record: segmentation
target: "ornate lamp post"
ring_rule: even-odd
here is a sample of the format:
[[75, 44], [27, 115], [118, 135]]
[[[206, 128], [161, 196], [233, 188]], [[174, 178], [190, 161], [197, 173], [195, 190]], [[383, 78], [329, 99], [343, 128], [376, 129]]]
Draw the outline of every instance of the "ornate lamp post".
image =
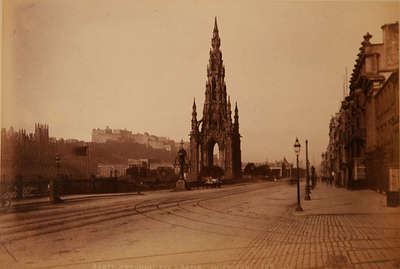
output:
[[300, 203], [300, 185], [299, 168], [299, 163], [298, 156], [299, 158], [300, 148], [301, 146], [298, 140], [298, 138], [297, 137], [294, 146], [294, 148], [296, 156], [297, 166], [297, 206], [296, 211], [303, 211], [303, 210]]
[[181, 189], [188, 188], [186, 181], [184, 177], [185, 167], [186, 169], [189, 165], [186, 162], [186, 158], [187, 154], [184, 148], [183, 147], [183, 139], [181, 142], [181, 149], [178, 151], [177, 156], [174, 163], [175, 167], [179, 167], [180, 171], [179, 172], [179, 177], [176, 183], [176, 189]]

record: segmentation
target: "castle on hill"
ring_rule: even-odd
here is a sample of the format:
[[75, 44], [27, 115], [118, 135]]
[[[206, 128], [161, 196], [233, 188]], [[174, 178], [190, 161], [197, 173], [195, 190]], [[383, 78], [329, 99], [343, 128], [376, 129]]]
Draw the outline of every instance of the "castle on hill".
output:
[[[166, 137], [160, 137], [150, 134], [146, 132], [142, 134], [143, 133], [134, 133], [126, 129], [111, 129], [108, 125], [105, 129], [101, 129], [97, 128], [92, 130], [91, 142], [98, 143], [105, 143], [108, 141], [127, 142], [131, 142], [139, 144], [145, 145], [154, 149], [162, 149], [168, 151], [172, 151], [180, 147], [180, 143]], [[188, 149], [188, 143], [184, 143], [184, 147]]]

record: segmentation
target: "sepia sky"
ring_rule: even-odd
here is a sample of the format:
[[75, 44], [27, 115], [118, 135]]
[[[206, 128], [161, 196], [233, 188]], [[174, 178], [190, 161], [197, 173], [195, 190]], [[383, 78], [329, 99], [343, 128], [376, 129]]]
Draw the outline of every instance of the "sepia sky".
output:
[[226, 74], [227, 91], [233, 101], [238, 102], [243, 161], [260, 161], [281, 159], [285, 156], [290, 161], [294, 160], [293, 144], [297, 135], [304, 147], [304, 139], [309, 139], [311, 162], [317, 163], [328, 142], [328, 126], [330, 118], [338, 109], [343, 93], [344, 72], [347, 65], [349, 79], [364, 35], [368, 30], [373, 36], [372, 43], [382, 42], [381, 24], [396, 22], [400, 13], [399, 2], [325, 2], [203, 1], [57, 0], [9, 0], [4, 3], [2, 103], [2, 126], [33, 130], [35, 122], [50, 124], [50, 136], [90, 140], [91, 128], [126, 128], [135, 132], [145, 132], [178, 140], [189, 140], [192, 100], [196, 98], [198, 114], [202, 115], [208, 59], [214, 19], [217, 15]]

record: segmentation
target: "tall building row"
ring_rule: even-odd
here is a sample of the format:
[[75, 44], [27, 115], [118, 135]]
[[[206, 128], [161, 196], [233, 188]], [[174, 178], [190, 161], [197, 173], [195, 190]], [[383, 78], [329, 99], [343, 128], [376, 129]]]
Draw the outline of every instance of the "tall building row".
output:
[[350, 188], [365, 187], [385, 192], [390, 190], [390, 183], [399, 181], [399, 77], [399, 23], [382, 25], [383, 43], [370, 43], [371, 36], [368, 32], [363, 38], [350, 80], [349, 94], [342, 101], [339, 111], [332, 117], [329, 126], [329, 143], [326, 151], [323, 155], [322, 169], [327, 177], [333, 177], [337, 185]]

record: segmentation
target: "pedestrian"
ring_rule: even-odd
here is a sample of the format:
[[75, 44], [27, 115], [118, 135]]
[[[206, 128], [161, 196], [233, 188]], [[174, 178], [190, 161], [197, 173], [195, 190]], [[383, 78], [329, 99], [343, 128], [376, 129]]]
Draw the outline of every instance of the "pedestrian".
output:
[[312, 189], [314, 189], [316, 185], [316, 178], [315, 169], [313, 165], [311, 168], [311, 175], [312, 185]]

